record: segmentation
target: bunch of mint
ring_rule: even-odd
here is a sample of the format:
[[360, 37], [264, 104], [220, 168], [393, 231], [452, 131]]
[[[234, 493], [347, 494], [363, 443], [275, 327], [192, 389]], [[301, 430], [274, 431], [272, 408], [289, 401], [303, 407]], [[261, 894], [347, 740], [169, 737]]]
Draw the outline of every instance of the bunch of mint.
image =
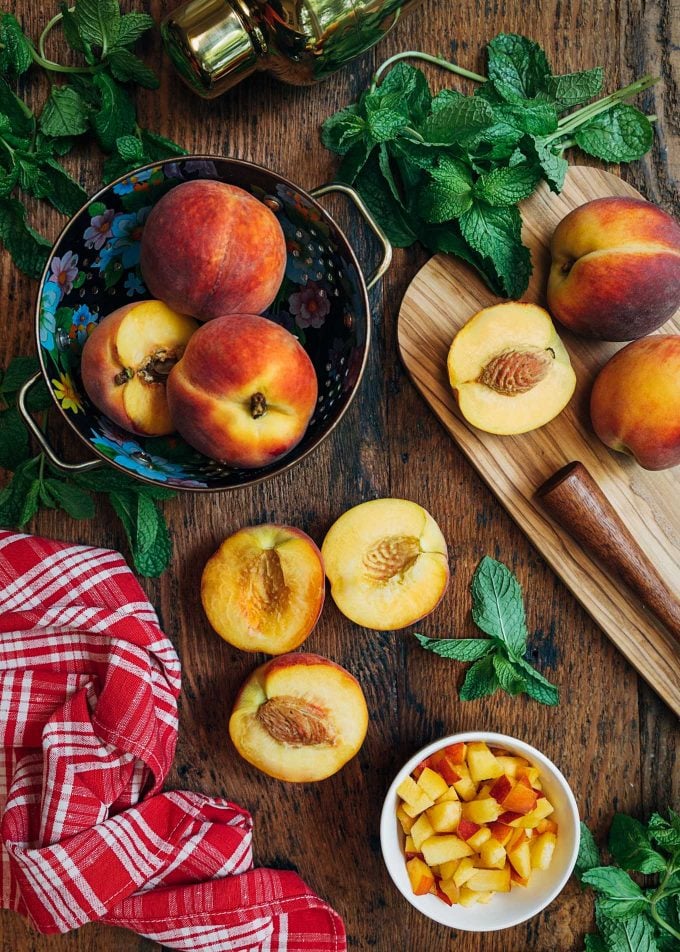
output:
[[[651, 86], [656, 80], [648, 76], [594, 103], [569, 111], [601, 93], [603, 76], [601, 68], [555, 76], [544, 52], [535, 42], [518, 35], [500, 34], [488, 44], [488, 79], [426, 53], [407, 51], [390, 58], [377, 70], [371, 86], [356, 103], [332, 115], [323, 124], [321, 138], [326, 147], [343, 157], [336, 178], [355, 186], [394, 246], [406, 248], [418, 240], [431, 250], [453, 253], [475, 267], [495, 294], [516, 298], [526, 291], [532, 268], [529, 251], [522, 243], [518, 203], [530, 196], [543, 179], [555, 193], [561, 191], [568, 165], [562, 153], [572, 145], [606, 162], [629, 162], [648, 152], [653, 140], [652, 119], [623, 101]], [[408, 58], [425, 60], [480, 83], [471, 97], [448, 88], [433, 96], [421, 70], [397, 61]]]
[[504, 564], [486, 556], [481, 561], [474, 574], [471, 585], [473, 621], [489, 638], [458, 638], [454, 639], [430, 638], [415, 634], [422, 647], [443, 657], [460, 661], [472, 662], [459, 693], [460, 700], [472, 700], [493, 694], [500, 688], [511, 695], [524, 693], [543, 704], [556, 705], [559, 700], [558, 690], [525, 659], [528, 637], [522, 591], [516, 577]]
[[[122, 523], [128, 540], [135, 569], [143, 576], [158, 576], [169, 565], [172, 547], [166, 523], [157, 502], [174, 497], [175, 493], [167, 488], [143, 484], [110, 467], [67, 476], [52, 467], [43, 453], [31, 456], [29, 435], [16, 406], [17, 393], [23, 385], [40, 367], [35, 357], [15, 357], [5, 372], [0, 371], [0, 468], [14, 472], [11, 480], [0, 492], [0, 526], [23, 528], [41, 507], [61, 509], [76, 519], [89, 519], [95, 515], [95, 502], [91, 492], [105, 495]], [[42, 382], [29, 390], [26, 408], [42, 415], [43, 426], [45, 413], [53, 404], [46, 386]]]
[[[595, 910], [598, 933], [585, 936], [585, 952], [676, 952], [680, 947], [680, 815], [670, 808], [668, 820], [654, 812], [646, 825], [624, 814], [615, 814], [609, 833], [608, 850], [616, 865], [602, 865], [599, 850], [587, 826], [581, 823], [581, 839], [575, 874], [581, 883], [592, 887], [596, 893]], [[642, 887], [627, 871], [643, 874], [646, 878]]]
[[[118, 0], [77, 0], [71, 10], [62, 2], [61, 11], [46, 25], [36, 47], [12, 14], [0, 14], [0, 239], [21, 271], [38, 279], [47, 260], [50, 243], [29, 226], [21, 193], [49, 201], [61, 214], [72, 215], [84, 204], [88, 196], [59, 161], [82, 136], [92, 136], [104, 152], [111, 154], [104, 167], [104, 181], [109, 181], [140, 165], [185, 153], [184, 149], [167, 139], [138, 126], [135, 107], [128, 91], [131, 83], [154, 89], [159, 84], [154, 74], [129, 48], [155, 23], [148, 14], [134, 11], [121, 15]], [[66, 82], [53, 86], [38, 116], [14, 90], [18, 78], [37, 65], [52, 76], [66, 78]], [[49, 32], [61, 21], [66, 44], [82, 58], [83, 65], [66, 66], [47, 59], [44, 45]]]

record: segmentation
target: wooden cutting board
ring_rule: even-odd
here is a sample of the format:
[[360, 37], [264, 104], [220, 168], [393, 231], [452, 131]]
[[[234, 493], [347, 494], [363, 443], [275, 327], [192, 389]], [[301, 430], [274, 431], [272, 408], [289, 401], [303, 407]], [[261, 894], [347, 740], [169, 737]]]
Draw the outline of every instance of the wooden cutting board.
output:
[[[595, 375], [611, 355], [623, 345], [586, 339], [558, 330], [571, 356], [578, 381], [576, 391], [568, 407], [544, 428], [517, 436], [498, 437], [472, 428], [461, 417], [448, 382], [445, 360], [454, 334], [477, 311], [498, 301], [472, 269], [452, 256], [436, 255], [419, 271], [406, 292], [399, 314], [398, 338], [401, 357], [412, 380], [464, 454], [563, 581], [634, 667], [680, 716], [680, 646], [662, 625], [650, 616], [639, 601], [549, 518], [532, 496], [545, 479], [570, 460], [579, 460], [586, 466], [672, 590], [680, 594], [680, 467], [659, 472], [646, 472], [628, 457], [608, 450], [592, 432], [588, 410], [589, 394]], [[562, 194], [556, 197], [543, 183], [532, 198], [522, 204], [523, 238], [532, 253], [534, 272], [524, 300], [543, 304], [549, 264], [549, 242], [556, 225], [570, 210], [590, 200], [613, 195], [641, 197], [635, 189], [611, 173], [584, 167], [571, 167]], [[678, 315], [661, 329], [664, 333], [680, 333], [680, 319]]]

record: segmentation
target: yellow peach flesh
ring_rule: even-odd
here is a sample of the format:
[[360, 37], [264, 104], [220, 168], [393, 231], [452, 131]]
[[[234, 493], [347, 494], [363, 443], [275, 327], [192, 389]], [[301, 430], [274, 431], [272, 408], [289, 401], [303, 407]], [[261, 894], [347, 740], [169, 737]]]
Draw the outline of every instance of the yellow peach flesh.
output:
[[440, 529], [428, 512], [416, 503], [398, 499], [380, 499], [364, 503], [348, 511], [336, 521], [329, 531], [322, 546], [322, 554], [331, 586], [331, 594], [340, 611], [357, 624], [377, 630], [392, 630], [405, 627], [432, 611], [440, 600], [447, 586], [449, 574], [446, 544]]

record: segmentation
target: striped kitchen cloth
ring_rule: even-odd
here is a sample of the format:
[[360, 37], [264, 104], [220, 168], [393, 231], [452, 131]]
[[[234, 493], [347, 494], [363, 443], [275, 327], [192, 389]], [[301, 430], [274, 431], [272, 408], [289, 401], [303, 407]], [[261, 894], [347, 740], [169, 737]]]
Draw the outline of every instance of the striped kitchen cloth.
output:
[[177, 698], [180, 688], [180, 664], [175, 651], [159, 627], [158, 618], [120, 553], [0, 530], [0, 727], [1, 905], [25, 915], [43, 933], [66, 932], [94, 919], [127, 928], [172, 948], [200, 952], [341, 952], [347, 948], [342, 919], [292, 872], [252, 868], [252, 822], [249, 813], [231, 802], [194, 793], [159, 792], [173, 759], [177, 736]]

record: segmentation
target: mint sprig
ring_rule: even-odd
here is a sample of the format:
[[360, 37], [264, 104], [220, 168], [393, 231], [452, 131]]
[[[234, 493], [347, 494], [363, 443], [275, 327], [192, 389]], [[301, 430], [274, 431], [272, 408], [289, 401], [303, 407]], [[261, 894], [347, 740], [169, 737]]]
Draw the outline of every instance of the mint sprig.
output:
[[[358, 101], [327, 118], [320, 135], [326, 147], [343, 157], [335, 177], [340, 181], [354, 184], [394, 245], [405, 248], [418, 240], [430, 250], [453, 253], [474, 266], [495, 294], [518, 298], [526, 290], [531, 272], [530, 252], [522, 245], [518, 203], [532, 194], [542, 179], [556, 192], [561, 191], [568, 166], [563, 153], [572, 146], [608, 162], [628, 162], [643, 156], [652, 145], [653, 119], [625, 102], [657, 82], [650, 75], [591, 104], [603, 87], [603, 70], [596, 68], [568, 74], [553, 73], [544, 51], [528, 37], [502, 33], [487, 44], [488, 72], [487, 78], [448, 61], [419, 51], [407, 51], [394, 55], [378, 68], [371, 84]], [[402, 62], [409, 58], [433, 64], [479, 84], [471, 96], [446, 88], [433, 97], [422, 70]]]
[[[4, 372], [0, 371], [0, 467], [13, 473], [11, 479], [0, 491], [0, 527], [24, 528], [41, 508], [61, 509], [75, 519], [89, 519], [95, 516], [97, 499], [104, 497], [121, 520], [128, 542], [134, 566], [141, 576], [159, 576], [169, 564], [172, 553], [172, 544], [159, 502], [174, 497], [175, 492], [165, 487], [143, 484], [110, 467], [83, 473], [66, 475], [52, 467], [43, 452], [31, 457], [28, 431], [16, 407], [16, 396], [23, 383], [40, 368], [36, 357], [15, 357]], [[53, 403], [43, 382], [32, 388], [27, 401], [28, 409], [40, 414], [39, 421], [44, 427], [46, 411]]]
[[[130, 49], [155, 23], [149, 15], [134, 11], [121, 15], [118, 0], [76, 0], [72, 9], [62, 2], [61, 11], [47, 23], [36, 45], [24, 34], [18, 21], [11, 13], [0, 13], [0, 240], [20, 270], [37, 279], [45, 266], [51, 243], [33, 230], [28, 221], [22, 193], [49, 201], [61, 214], [73, 215], [88, 198], [80, 184], [71, 177], [59, 160], [82, 137], [91, 136], [103, 151], [111, 156], [106, 164], [105, 182], [134, 168], [186, 152], [180, 146], [139, 127], [134, 104], [129, 92], [132, 84], [152, 89], [159, 85], [154, 72]], [[15, 84], [33, 67], [39, 67], [53, 79], [61, 76], [66, 82], [53, 84], [41, 110], [35, 113], [15, 92]], [[66, 44], [79, 55], [80, 65], [63, 65], [47, 57], [45, 46], [48, 35], [60, 23]], [[138, 148], [124, 155], [119, 146], [120, 139], [137, 141]]]
[[[599, 932], [585, 937], [585, 952], [667, 952], [680, 948], [680, 815], [669, 809], [669, 820], [655, 813], [646, 824], [624, 814], [615, 814], [609, 833], [608, 844], [609, 853], [617, 865], [603, 865], [595, 841], [587, 826], [581, 822], [581, 840], [575, 875], [580, 882], [593, 888], [596, 893], [596, 921]], [[647, 880], [644, 889], [628, 874], [632, 872], [657, 877], [651, 888]]]
[[486, 556], [479, 563], [471, 583], [473, 621], [489, 638], [430, 638], [417, 633], [416, 637], [423, 648], [443, 657], [464, 662], [472, 662], [458, 694], [461, 700], [473, 700], [490, 695], [501, 689], [513, 696], [524, 693], [543, 704], [554, 706], [559, 702], [558, 690], [525, 659], [528, 637], [523, 597], [520, 585], [513, 573], [502, 563]]

